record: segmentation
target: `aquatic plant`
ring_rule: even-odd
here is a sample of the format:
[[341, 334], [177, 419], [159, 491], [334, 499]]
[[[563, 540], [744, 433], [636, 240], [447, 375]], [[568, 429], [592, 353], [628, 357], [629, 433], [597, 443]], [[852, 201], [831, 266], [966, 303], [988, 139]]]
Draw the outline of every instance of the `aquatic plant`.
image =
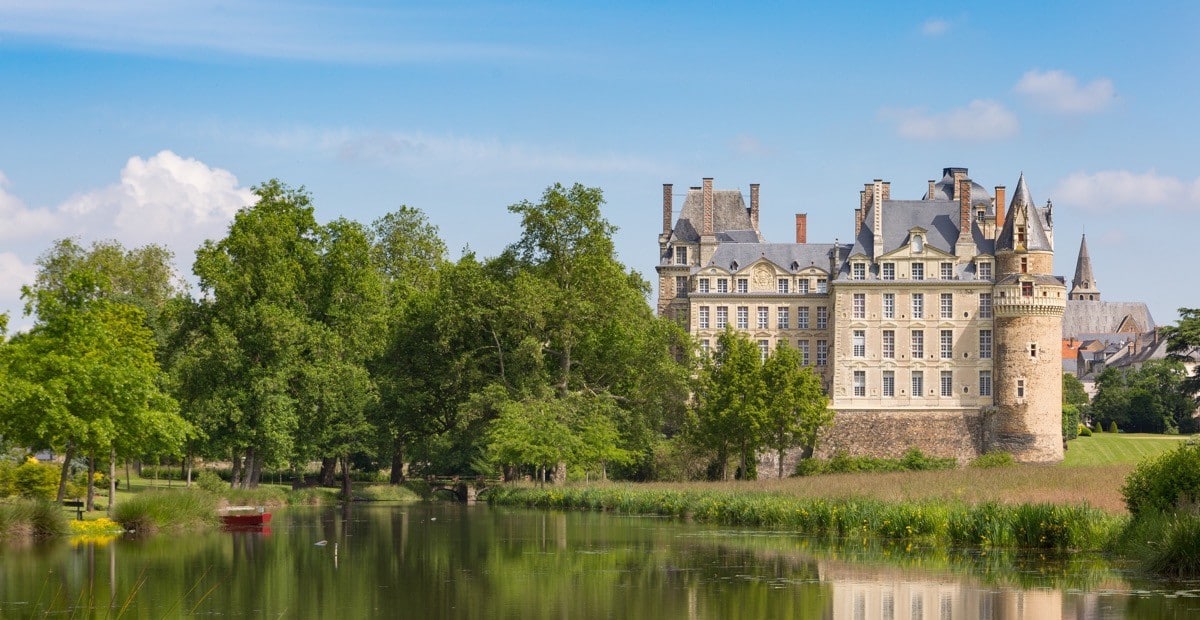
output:
[[126, 529], [141, 533], [151, 533], [161, 529], [182, 529], [217, 525], [218, 497], [205, 491], [196, 489], [182, 490], [174, 491], [165, 490], [140, 493], [116, 505], [113, 517]]

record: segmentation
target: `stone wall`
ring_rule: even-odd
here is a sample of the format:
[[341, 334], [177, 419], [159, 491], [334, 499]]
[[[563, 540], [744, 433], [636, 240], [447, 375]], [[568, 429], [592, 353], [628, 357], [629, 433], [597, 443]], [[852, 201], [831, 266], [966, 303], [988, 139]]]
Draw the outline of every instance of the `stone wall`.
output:
[[[957, 458], [962, 465], [980, 455], [985, 424], [984, 415], [979, 408], [913, 411], [859, 410], [840, 410], [836, 412], [833, 426], [825, 431], [817, 445], [816, 458], [828, 459], [837, 451], [843, 451], [852, 456], [867, 456], [883, 458], [900, 458], [909, 448], [916, 447], [929, 456]], [[760, 454], [758, 468], [759, 478], [774, 478], [777, 474], [777, 456], [772, 450]], [[792, 475], [801, 451], [795, 448], [784, 456], [784, 476]]]

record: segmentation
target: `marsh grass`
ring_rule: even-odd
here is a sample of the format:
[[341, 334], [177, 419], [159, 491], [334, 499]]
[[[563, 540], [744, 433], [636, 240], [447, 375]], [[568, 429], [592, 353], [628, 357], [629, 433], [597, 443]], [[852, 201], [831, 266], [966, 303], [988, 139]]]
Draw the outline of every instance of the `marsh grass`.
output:
[[356, 486], [352, 487], [352, 501], [376, 501], [399, 502], [416, 502], [422, 499], [417, 493], [403, 486], [382, 484], [371, 484], [373, 485]]
[[151, 533], [164, 529], [191, 529], [216, 525], [218, 521], [217, 515], [218, 497], [205, 491], [193, 489], [185, 491], [149, 491], [135, 495], [125, 502], [117, 504], [114, 511], [114, 519], [127, 529], [140, 533]]
[[62, 508], [57, 504], [43, 500], [21, 499], [0, 503], [0, 537], [8, 541], [41, 540], [65, 536], [68, 532], [67, 518]]

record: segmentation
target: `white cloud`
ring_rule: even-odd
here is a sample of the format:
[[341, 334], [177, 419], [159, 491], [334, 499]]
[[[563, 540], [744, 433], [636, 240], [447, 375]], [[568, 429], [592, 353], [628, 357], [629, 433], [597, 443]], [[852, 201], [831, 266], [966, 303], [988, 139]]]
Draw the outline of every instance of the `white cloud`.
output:
[[1100, 210], [1135, 207], [1163, 207], [1194, 210], [1200, 209], [1200, 179], [1187, 180], [1159, 174], [1152, 169], [1141, 174], [1124, 170], [1111, 170], [1093, 173], [1077, 172], [1060, 181], [1053, 191], [1053, 200], [1084, 210]]
[[20, 200], [4, 191], [6, 179], [0, 172], [0, 232], [17, 232], [0, 258], [0, 312], [8, 310], [15, 329], [20, 313], [19, 288], [33, 281], [36, 257], [58, 239], [76, 237], [84, 244], [114, 238], [130, 249], [152, 243], [165, 246], [175, 253], [180, 273], [189, 273], [194, 251], [205, 239], [222, 237], [237, 210], [252, 203], [254, 196], [249, 188], [240, 187], [234, 174], [191, 158], [182, 158], [167, 149], [149, 158], [131, 157], [121, 171], [119, 181], [109, 186], [74, 195], [53, 209], [30, 209]]
[[1115, 90], [1112, 81], [1106, 78], [1099, 78], [1085, 85], [1080, 85], [1076, 77], [1059, 70], [1039, 71], [1035, 69], [1024, 74], [1014, 87], [1014, 91], [1024, 96], [1039, 108], [1053, 112], [1066, 114], [1098, 112], [1108, 106], [1115, 97]]
[[732, 149], [736, 154], [744, 156], [765, 157], [775, 154], [775, 150], [769, 147], [756, 137], [746, 134], [739, 134], [731, 140], [730, 145]]
[[880, 117], [896, 122], [896, 133], [902, 137], [919, 140], [945, 140], [985, 141], [1002, 139], [1014, 136], [1019, 130], [1019, 122], [1014, 114], [999, 103], [991, 100], [974, 100], [966, 106], [939, 113], [930, 113], [921, 108], [900, 110], [886, 109], [880, 111]]
[[921, 33], [927, 36], [939, 36], [946, 33], [950, 28], [950, 22], [941, 18], [929, 18], [922, 24]]

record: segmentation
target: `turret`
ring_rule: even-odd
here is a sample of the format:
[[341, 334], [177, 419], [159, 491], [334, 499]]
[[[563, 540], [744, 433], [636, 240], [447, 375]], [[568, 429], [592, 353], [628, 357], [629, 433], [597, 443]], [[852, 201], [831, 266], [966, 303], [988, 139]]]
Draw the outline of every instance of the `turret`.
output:
[[1079, 251], [1075, 273], [1069, 295], [1070, 300], [1100, 301], [1101, 297], [1100, 291], [1094, 277], [1091, 263], [1086, 242], [1086, 235], [1083, 235]]

